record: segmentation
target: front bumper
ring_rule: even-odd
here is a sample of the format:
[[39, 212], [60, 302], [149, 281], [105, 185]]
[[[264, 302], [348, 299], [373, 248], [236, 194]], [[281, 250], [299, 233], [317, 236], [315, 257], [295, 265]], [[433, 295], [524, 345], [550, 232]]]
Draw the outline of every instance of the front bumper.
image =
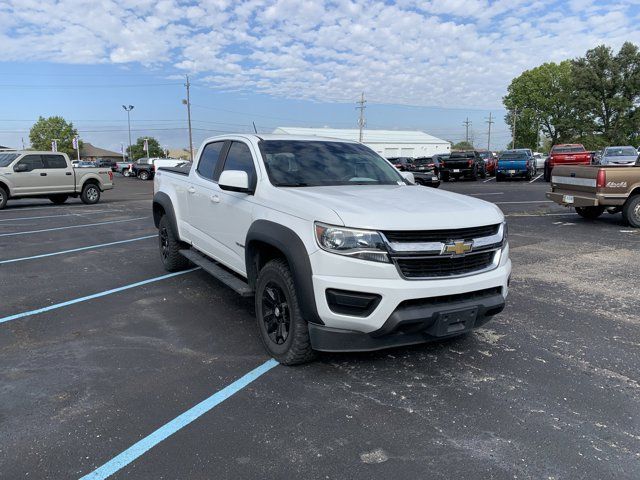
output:
[[[394, 265], [351, 259], [319, 250], [310, 256], [312, 266], [314, 294], [318, 315], [325, 325], [310, 325], [310, 334], [313, 347], [318, 350], [339, 351], [372, 350], [427, 341], [431, 338], [458, 334], [463, 332], [446, 332], [440, 335], [444, 317], [454, 311], [475, 307], [474, 319], [464, 331], [484, 323], [493, 315], [501, 311], [508, 293], [508, 284], [511, 273], [508, 244], [504, 249], [498, 267], [488, 272], [456, 278], [441, 278], [425, 280], [405, 280], [400, 277]], [[329, 306], [325, 292], [330, 289], [378, 295], [380, 300], [374, 310], [365, 316], [348, 315], [334, 312]], [[410, 334], [402, 327], [399, 334], [395, 327], [408, 321], [419, 330]], [[476, 292], [484, 292], [497, 288], [490, 299], [477, 297]], [[413, 304], [412, 308], [407, 308], [407, 303]], [[445, 300], [433, 303], [434, 299]], [[334, 272], [342, 272], [340, 277]]]

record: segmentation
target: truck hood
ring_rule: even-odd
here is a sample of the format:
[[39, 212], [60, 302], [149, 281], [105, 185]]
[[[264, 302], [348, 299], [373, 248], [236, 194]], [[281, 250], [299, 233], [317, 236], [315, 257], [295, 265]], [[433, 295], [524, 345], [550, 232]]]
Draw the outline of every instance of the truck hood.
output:
[[500, 209], [493, 204], [472, 197], [420, 186], [394, 185], [371, 186], [359, 185], [353, 186], [309, 187], [286, 189], [292, 201], [306, 204], [321, 205], [334, 211], [346, 227], [380, 230], [417, 230], [461, 228], [488, 225], [502, 222], [504, 217]]

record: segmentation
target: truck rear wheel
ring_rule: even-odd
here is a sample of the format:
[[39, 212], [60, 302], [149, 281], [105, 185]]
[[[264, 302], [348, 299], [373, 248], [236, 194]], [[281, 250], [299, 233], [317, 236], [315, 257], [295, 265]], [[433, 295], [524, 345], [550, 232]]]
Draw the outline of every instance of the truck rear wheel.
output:
[[95, 204], [99, 202], [101, 194], [100, 189], [96, 184], [92, 183], [84, 183], [86, 184], [82, 187], [82, 191], [80, 197], [83, 203], [88, 204]]
[[282, 259], [276, 259], [268, 262], [259, 272], [256, 284], [255, 301], [256, 318], [261, 340], [268, 353], [280, 363], [286, 365], [295, 365], [310, 361], [316, 356], [311, 347], [307, 323], [302, 316], [299, 306], [293, 277], [286, 261]]
[[605, 211], [604, 207], [591, 206], [589, 207], [575, 207], [576, 212], [582, 217], [586, 219], [593, 220], [597, 219]]
[[631, 226], [635, 228], [640, 228], [640, 194], [637, 194], [630, 197], [625, 203], [622, 211], [624, 220]]
[[149, 180], [150, 176], [149, 172], [145, 170], [143, 170], [138, 173], [138, 179], [146, 181], [147, 180]]
[[186, 269], [190, 266], [189, 260], [182, 256], [179, 251], [182, 247], [176, 232], [174, 232], [172, 225], [168, 217], [165, 214], [160, 220], [158, 228], [159, 249], [161, 260], [165, 269], [170, 272], [174, 272]]
[[6, 205], [8, 198], [8, 194], [6, 190], [2, 187], [0, 187], [0, 210], [4, 208]]
[[551, 170], [549, 167], [545, 167], [544, 169], [544, 173], [543, 177], [545, 182], [550, 182], [551, 180]]
[[53, 203], [58, 205], [62, 204], [66, 202], [68, 198], [68, 195], [62, 194], [58, 194], [60, 195], [53, 195], [49, 197], [49, 200]]

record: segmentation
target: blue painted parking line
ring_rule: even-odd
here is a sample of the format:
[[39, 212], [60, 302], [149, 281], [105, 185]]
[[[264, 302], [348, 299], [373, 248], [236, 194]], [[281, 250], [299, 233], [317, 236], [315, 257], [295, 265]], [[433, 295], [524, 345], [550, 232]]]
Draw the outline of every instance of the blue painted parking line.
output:
[[1, 234], [0, 233], [0, 237], [4, 237], [21, 235], [30, 234], [53, 231], [69, 229], [80, 228], [103, 225], [111, 224], [129, 222], [148, 218], [150, 217], [138, 217], [130, 219], [118, 220], [86, 224], [68, 226], [45, 229], [26, 231]]
[[242, 389], [279, 364], [276, 360], [270, 359], [231, 384], [204, 400], [156, 430], [89, 474], [84, 476], [79, 480], [104, 480], [135, 460], [167, 438], [191, 423]]
[[158, 235], [148, 235], [131, 239], [93, 245], [49, 253], [31, 256], [4, 260], [0, 260], [0, 264], [6, 264], [54, 256], [70, 253], [101, 248], [116, 245], [128, 243], [156, 237]]
[[163, 275], [142, 281], [105, 291], [79, 298], [41, 308], [20, 313], [1, 318], [0, 319], [0, 324], [26, 317], [39, 314], [71, 305], [102, 297], [123, 291], [163, 280], [195, 271], [200, 269], [200, 267], [197, 267], [187, 270]]

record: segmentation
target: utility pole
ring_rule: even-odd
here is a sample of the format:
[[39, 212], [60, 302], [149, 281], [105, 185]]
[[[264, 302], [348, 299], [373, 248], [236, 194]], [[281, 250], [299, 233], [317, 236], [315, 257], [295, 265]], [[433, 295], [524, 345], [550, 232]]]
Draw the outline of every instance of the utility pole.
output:
[[363, 130], [366, 123], [364, 115], [364, 111], [366, 108], [366, 101], [364, 97], [364, 92], [362, 92], [360, 101], [355, 102], [359, 105], [355, 108], [360, 110], [359, 121], [358, 119], [359, 131], [359, 142], [363, 142]]
[[469, 121], [468, 116], [465, 121], [464, 123], [463, 121], [463, 125], [465, 125], [466, 129], [466, 133], [465, 140], [466, 138], [466, 143], [469, 143], [469, 127], [472, 123], [473, 122]]
[[130, 115], [130, 111], [134, 109], [134, 105], [122, 105], [123, 109], [127, 112], [128, 124], [128, 136], [129, 142], [128, 159], [130, 160], [132, 155], [132, 151], [131, 132]]
[[489, 118], [486, 122], [488, 125], [488, 137], [487, 150], [489, 151], [492, 149], [490, 148], [491, 142], [491, 128], [493, 123], [495, 123], [492, 119], [492, 113], [490, 112]]
[[190, 76], [186, 75], [186, 83], [184, 84], [186, 88], [186, 99], [182, 101], [187, 107], [188, 120], [189, 142], [190, 161], [193, 162], [193, 147], [192, 134], [191, 115], [190, 92], [190, 84], [189, 77]]
[[512, 125], [512, 149], [515, 149], [515, 141], [516, 125], [517, 111], [517, 107], [514, 111]]

